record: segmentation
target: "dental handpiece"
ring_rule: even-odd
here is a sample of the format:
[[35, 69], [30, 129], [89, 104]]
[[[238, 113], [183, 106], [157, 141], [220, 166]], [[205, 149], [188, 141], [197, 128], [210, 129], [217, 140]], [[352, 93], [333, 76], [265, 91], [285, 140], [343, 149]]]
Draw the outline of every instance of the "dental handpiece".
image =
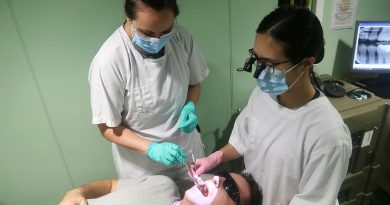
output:
[[[189, 156], [186, 158], [190, 158], [186, 161], [186, 167], [189, 174], [191, 178], [192, 178], [195, 185], [204, 196], [207, 196], [208, 192], [208, 191], [202, 179], [196, 174], [195, 169], [195, 158], [191, 150], [189, 152]], [[191, 158], [188, 157], [191, 156]]]

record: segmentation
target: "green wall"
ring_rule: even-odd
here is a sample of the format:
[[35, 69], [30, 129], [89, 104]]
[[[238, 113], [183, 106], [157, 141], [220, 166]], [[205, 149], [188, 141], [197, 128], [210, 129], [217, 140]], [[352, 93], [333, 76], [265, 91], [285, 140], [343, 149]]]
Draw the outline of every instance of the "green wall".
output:
[[[54, 0], [0, 0], [0, 117], [0, 140], [0, 205], [37, 204], [56, 204], [62, 197], [66, 190], [91, 180], [116, 177], [111, 155], [111, 148], [109, 143], [101, 137], [97, 129], [91, 122], [87, 76], [90, 62], [102, 43], [123, 21], [122, 0], [70, 0], [66, 1]], [[250, 74], [237, 72], [236, 68], [241, 67], [253, 42], [256, 27], [262, 17], [276, 7], [278, 1], [262, 0], [178, 0], [181, 10], [178, 22], [190, 30], [206, 59], [211, 71], [209, 76], [202, 85], [202, 94], [198, 109], [203, 138], [207, 154], [226, 143], [232, 126], [239, 109], [243, 108], [255, 83]], [[323, 24], [326, 37], [326, 55], [324, 61], [317, 68], [318, 73], [332, 74], [341, 78], [347, 71], [353, 33], [352, 29], [333, 30], [329, 29], [331, 1], [326, 1]], [[390, 20], [388, 0], [360, 0], [358, 5], [357, 20]]]
[[89, 100], [89, 91], [87, 79], [89, 63], [104, 40], [120, 25], [123, 18], [122, 13], [121, 1], [114, 3], [108, 0], [70, 0], [66, 1], [54, 0], [36, 0], [32, 1], [0, 0], [0, 114], [1, 118], [0, 123], [0, 205], [37, 204], [56, 204], [67, 189], [93, 179], [115, 177], [114, 166], [112, 162], [110, 146], [100, 135], [96, 127], [91, 124]]
[[[323, 26], [326, 43], [325, 50], [325, 56], [323, 62], [317, 66], [317, 72], [322, 73], [330, 74], [340, 79], [345, 78], [348, 73], [350, 64], [352, 62], [351, 58], [352, 52], [352, 43], [354, 36], [354, 29], [344, 29], [336, 30], [330, 29], [330, 20], [332, 4], [332, 1], [325, 0], [324, 17], [322, 22]], [[389, 0], [358, 0], [358, 5], [356, 15], [356, 20], [390, 20], [390, 4]]]

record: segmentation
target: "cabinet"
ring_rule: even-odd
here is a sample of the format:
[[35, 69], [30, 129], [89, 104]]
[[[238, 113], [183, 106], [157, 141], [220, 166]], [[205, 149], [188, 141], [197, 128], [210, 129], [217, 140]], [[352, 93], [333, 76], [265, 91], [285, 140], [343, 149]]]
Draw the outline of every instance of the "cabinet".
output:
[[[388, 102], [372, 94], [372, 97], [366, 100], [360, 100], [352, 99], [346, 96], [339, 98], [328, 98], [337, 110], [338, 110], [344, 121], [349, 128], [351, 133], [352, 143], [352, 153], [349, 164], [348, 173], [340, 189], [338, 196], [339, 201], [341, 205], [354, 204], [368, 205], [372, 204], [373, 192], [376, 189], [378, 176], [382, 168], [380, 157], [380, 145], [387, 136], [383, 136], [383, 131], [386, 124], [385, 121], [388, 111]], [[344, 88], [348, 92], [357, 87], [345, 82]], [[320, 76], [321, 81], [330, 79], [330, 76]]]

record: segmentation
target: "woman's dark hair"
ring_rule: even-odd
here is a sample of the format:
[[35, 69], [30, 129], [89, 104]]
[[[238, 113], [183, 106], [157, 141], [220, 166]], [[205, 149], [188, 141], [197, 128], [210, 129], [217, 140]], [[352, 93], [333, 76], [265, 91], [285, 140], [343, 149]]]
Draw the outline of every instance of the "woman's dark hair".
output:
[[262, 203], [263, 196], [258, 184], [254, 179], [252, 175], [248, 173], [244, 172], [243, 172], [239, 174], [249, 183], [251, 195], [250, 203], [248, 204], [243, 204], [246, 205], [261, 205]]
[[286, 6], [288, 7], [281, 7], [276, 9], [262, 19], [256, 31], [258, 34], [267, 34], [277, 41], [280, 42], [284, 49], [284, 55], [295, 64], [298, 63], [307, 57], [315, 57], [315, 63], [321, 62], [324, 56], [324, 43], [323, 30], [318, 19], [309, 9], [302, 7]]
[[179, 15], [179, 9], [176, 0], [126, 0], [124, 5], [126, 16], [132, 20], [136, 18], [136, 13], [137, 7], [144, 6], [151, 8], [156, 11], [160, 11], [167, 8], [171, 10], [174, 14], [175, 17]]

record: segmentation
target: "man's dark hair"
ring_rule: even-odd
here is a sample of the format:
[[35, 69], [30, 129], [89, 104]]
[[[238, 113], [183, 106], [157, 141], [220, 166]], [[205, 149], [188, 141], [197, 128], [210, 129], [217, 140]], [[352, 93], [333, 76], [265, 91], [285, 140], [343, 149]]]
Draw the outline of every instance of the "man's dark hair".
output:
[[126, 0], [124, 5], [126, 16], [132, 20], [136, 19], [136, 14], [137, 8], [142, 7], [142, 6], [151, 8], [156, 11], [162, 11], [162, 10], [167, 8], [171, 10], [176, 18], [179, 14], [179, 9], [176, 0]]
[[252, 175], [249, 173], [243, 172], [239, 174], [246, 179], [245, 180], [249, 183], [250, 189], [250, 194], [251, 198], [250, 199], [250, 203], [243, 205], [262, 205], [262, 202], [263, 196], [258, 184], [254, 179]]

